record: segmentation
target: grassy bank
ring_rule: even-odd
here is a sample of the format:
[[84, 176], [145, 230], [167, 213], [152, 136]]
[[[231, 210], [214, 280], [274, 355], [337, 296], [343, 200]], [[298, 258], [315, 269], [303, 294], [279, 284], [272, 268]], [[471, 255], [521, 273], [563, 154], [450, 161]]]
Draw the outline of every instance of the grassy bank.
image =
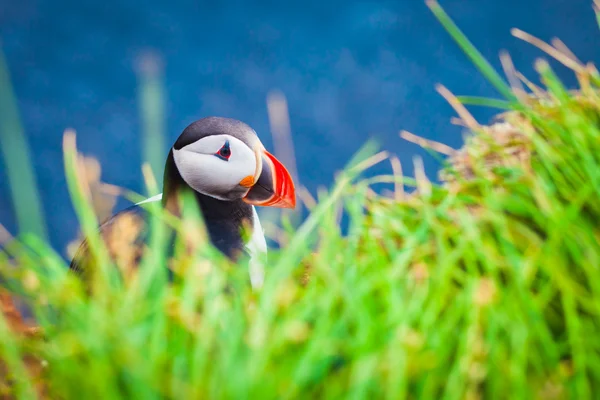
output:
[[[0, 394], [23, 398], [42, 396], [50, 398], [376, 398], [592, 398], [600, 389], [600, 94], [600, 74], [593, 66], [580, 63], [562, 44], [543, 45], [550, 55], [574, 70], [580, 86], [575, 92], [566, 90], [544, 60], [535, 64], [545, 87], [536, 87], [513, 70], [508, 56], [502, 56], [510, 85], [479, 56], [436, 3], [428, 3], [435, 14], [504, 99], [456, 98], [441, 86], [438, 91], [449, 100], [471, 133], [459, 151], [403, 133], [404, 137], [448, 154], [440, 185], [429, 182], [418, 167], [415, 180], [397, 174], [366, 179], [360, 174], [376, 162], [388, 162], [388, 156], [368, 144], [339, 177], [329, 192], [306, 204], [311, 208], [309, 218], [297, 229], [285, 228], [285, 249], [271, 254], [264, 287], [259, 293], [251, 290], [245, 265], [231, 265], [208, 248], [193, 208], [185, 207], [187, 224], [167, 218], [157, 209], [151, 241], [139, 273], [120, 279], [118, 273], [128, 263], [126, 240], [116, 240], [124, 257], [110, 261], [103, 243], [95, 235], [97, 221], [87, 201], [86, 183], [78, 177], [75, 143], [73, 135], [65, 135], [65, 162], [69, 187], [84, 232], [90, 238], [99, 269], [87, 290], [46, 243], [27, 235], [6, 244], [0, 263], [4, 284], [30, 306], [38, 325], [30, 330], [7, 311], [0, 321], [0, 353], [6, 378], [0, 380]], [[464, 108], [468, 102], [508, 109], [497, 124], [481, 127]], [[170, 262], [175, 281], [170, 285], [164, 268], [165, 246], [163, 220], [180, 231], [178, 251]], [[398, 183], [393, 198], [375, 195], [371, 187], [381, 181]], [[337, 219], [343, 210], [349, 215], [349, 233], [343, 236]], [[156, 185], [147, 173], [148, 192], [156, 192]], [[515, 30], [514, 34], [540, 46], [535, 39]]]

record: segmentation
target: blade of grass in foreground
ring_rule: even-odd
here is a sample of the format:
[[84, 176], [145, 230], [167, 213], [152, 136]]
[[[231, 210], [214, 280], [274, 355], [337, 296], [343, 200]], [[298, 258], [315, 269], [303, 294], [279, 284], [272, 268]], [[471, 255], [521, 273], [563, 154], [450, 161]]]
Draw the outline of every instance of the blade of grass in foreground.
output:
[[64, 164], [68, 190], [84, 235], [89, 246], [90, 255], [92, 256], [94, 266], [92, 271], [95, 275], [99, 273], [103, 279], [93, 279], [94, 284], [101, 284], [99, 293], [103, 295], [109, 296], [107, 283], [109, 282], [110, 276], [115, 276], [116, 269], [112, 263], [105, 245], [100, 235], [97, 218], [92, 207], [89, 203], [89, 188], [84, 180], [79, 178], [77, 167], [77, 155], [75, 131], [71, 130], [66, 130], [63, 137]]
[[32, 168], [31, 159], [24, 131], [19, 118], [17, 106], [4, 53], [0, 49], [0, 144], [5, 162], [5, 167], [10, 185], [13, 205], [16, 216], [18, 227], [20, 233], [32, 233], [42, 238], [47, 238], [47, 234], [42, 207], [39, 201], [40, 198], [35, 180], [35, 175]]
[[[287, 100], [285, 95], [278, 90], [272, 90], [267, 95], [267, 108], [272, 137], [274, 153], [286, 166], [297, 188], [300, 184], [294, 148]], [[273, 223], [282, 218], [287, 219], [296, 227], [301, 223], [302, 207], [298, 206], [293, 210], [284, 211], [280, 209], [267, 207], [261, 209], [259, 214], [262, 221]]]
[[444, 27], [467, 56], [475, 65], [483, 75], [505, 98], [512, 101], [516, 101], [516, 98], [507, 84], [483, 56], [474, 46], [450, 18], [439, 4], [434, 0], [427, 0], [426, 3], [438, 20]]
[[495, 108], [503, 110], [510, 110], [510, 103], [502, 100], [492, 99], [482, 97], [470, 96], [457, 96], [457, 99], [464, 105], [482, 106], [483, 107]]
[[[164, 90], [162, 78], [162, 72], [161, 59], [156, 55], [152, 53], [146, 53], [141, 56], [138, 65], [138, 73], [139, 86], [138, 90], [140, 113], [142, 120], [142, 151], [143, 161], [149, 163], [154, 176], [162, 176], [164, 160], [165, 140], [165, 121]], [[157, 193], [151, 193], [152, 196]]]

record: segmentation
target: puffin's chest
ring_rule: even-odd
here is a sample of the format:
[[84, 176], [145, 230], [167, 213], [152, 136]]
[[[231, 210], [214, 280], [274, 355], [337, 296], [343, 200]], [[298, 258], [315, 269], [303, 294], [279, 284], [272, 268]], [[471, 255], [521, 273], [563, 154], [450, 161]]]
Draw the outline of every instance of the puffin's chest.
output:
[[226, 218], [218, 218], [214, 215], [209, 214], [203, 208], [203, 216], [205, 220], [205, 225], [211, 241], [214, 246], [225, 255], [234, 260], [243, 254], [249, 255], [250, 259], [249, 269], [250, 277], [253, 287], [257, 287], [261, 286], [264, 278], [263, 264], [267, 253], [267, 246], [262, 227], [254, 206], [244, 206], [241, 208], [231, 209]]
[[251, 237], [255, 226], [255, 212], [252, 206], [241, 201], [227, 202], [218, 201], [201, 195], [197, 195], [197, 199], [204, 219], [205, 225], [211, 241], [214, 246], [228, 257], [235, 259], [245, 251], [245, 238]]
[[[204, 196], [197, 194], [197, 201], [204, 221], [205, 227], [212, 245], [228, 257], [232, 259], [236, 259], [245, 252], [247, 253], [248, 241], [256, 241], [258, 236], [259, 241], [264, 241], [264, 237], [258, 216], [253, 206], [240, 202], [223, 202], [207, 198]], [[159, 195], [138, 204], [138, 206], [147, 202], [158, 201], [162, 201], [162, 195]], [[263, 249], [266, 251], [266, 244]], [[258, 246], [262, 249], [264, 246]]]
[[230, 258], [235, 259], [244, 251], [245, 245], [244, 236], [247, 236], [243, 232], [244, 226], [251, 230], [253, 229], [252, 222], [252, 215], [250, 214], [246, 219], [242, 218], [215, 219], [205, 218], [205, 225], [212, 244], [220, 251]]

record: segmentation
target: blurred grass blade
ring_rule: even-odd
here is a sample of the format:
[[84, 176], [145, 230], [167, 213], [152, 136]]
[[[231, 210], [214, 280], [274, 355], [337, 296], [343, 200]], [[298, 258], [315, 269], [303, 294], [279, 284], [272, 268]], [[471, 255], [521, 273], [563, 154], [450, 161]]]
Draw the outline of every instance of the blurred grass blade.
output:
[[90, 195], [89, 190], [84, 179], [79, 177], [79, 172], [77, 168], [77, 159], [76, 136], [75, 131], [69, 129], [65, 131], [63, 139], [64, 163], [67, 185], [72, 202], [81, 227], [82, 232], [89, 246], [89, 252], [94, 262], [94, 275], [98, 277], [98, 272], [103, 279], [93, 279], [95, 284], [106, 284], [108, 281], [108, 276], [109, 272], [113, 267], [107, 252], [106, 247], [100, 235], [98, 221], [93, 209], [89, 202]]
[[[165, 93], [162, 74], [163, 74], [162, 60], [157, 54], [150, 52], [146, 52], [140, 56], [137, 66], [138, 84], [138, 98], [142, 123], [142, 152], [143, 162], [149, 163], [154, 176], [162, 178], [165, 156], [165, 133], [166, 129], [165, 122]], [[158, 193], [150, 193], [150, 195], [154, 195]]]
[[298, 175], [290, 122], [287, 100], [284, 94], [277, 89], [268, 93], [267, 98], [267, 104], [269, 119], [272, 135], [275, 154], [278, 158], [286, 167], [289, 171], [292, 178], [296, 185], [300, 185]]
[[[150, 230], [148, 242], [149, 246], [145, 250], [140, 264], [141, 278], [142, 293], [151, 292], [151, 288], [153, 284], [156, 286], [164, 285], [166, 276], [167, 267], [166, 269], [168, 255], [167, 253], [168, 237], [169, 231], [164, 221], [164, 211], [161, 200], [147, 203], [146, 206], [149, 212], [149, 222]], [[145, 180], [148, 193], [158, 193], [159, 189], [155, 178], [153, 175], [149, 164], [144, 164], [142, 169]], [[159, 293], [159, 290], [154, 291]]]
[[479, 70], [486, 79], [507, 99], [513, 101], [516, 99], [509, 86], [494, 69], [478, 50], [474, 46], [456, 25], [448, 15], [435, 0], [427, 0], [426, 3], [439, 21], [453, 38], [467, 56]]
[[365, 170], [361, 166], [361, 164], [367, 161], [372, 157], [376, 155], [377, 151], [380, 147], [379, 143], [376, 139], [372, 138], [365, 142], [361, 147], [353, 156], [347, 163], [343, 170], [343, 173], [347, 173], [354, 177]]
[[7, 175], [9, 180], [13, 206], [17, 221], [19, 233], [33, 233], [42, 238], [47, 238], [47, 234], [40, 197], [36, 183], [35, 174], [32, 167], [33, 163], [24, 130], [20, 122], [18, 108], [11, 82], [8, 66], [3, 52], [0, 48], [0, 146], [2, 150]]
[[[280, 90], [272, 90], [267, 95], [267, 108], [271, 133], [273, 142], [274, 155], [285, 165], [289, 172], [296, 187], [300, 187], [300, 184], [293, 141], [287, 100], [285, 95]], [[275, 208], [267, 207], [260, 210], [260, 218], [268, 224], [269, 222], [274, 223], [281, 217], [290, 219], [293, 225], [296, 226], [300, 223], [301, 219], [302, 208], [298, 205], [294, 210], [284, 210]]]
[[508, 110], [511, 109], [510, 103], [506, 101], [481, 97], [471, 96], [457, 96], [457, 100], [464, 105], [479, 106], [504, 110]]

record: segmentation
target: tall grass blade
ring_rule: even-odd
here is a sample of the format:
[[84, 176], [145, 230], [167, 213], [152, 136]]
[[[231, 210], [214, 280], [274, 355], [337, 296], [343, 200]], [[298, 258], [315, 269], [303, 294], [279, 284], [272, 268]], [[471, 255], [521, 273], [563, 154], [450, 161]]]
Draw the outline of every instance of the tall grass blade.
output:
[[600, 29], [600, 0], [593, 0], [593, 8], [596, 18], [599, 27]]
[[5, 169], [9, 180], [13, 206], [16, 216], [19, 232], [35, 234], [41, 238], [47, 239], [47, 232], [43, 214], [43, 210], [33, 168], [33, 164], [25, 133], [20, 121], [17, 107], [17, 103], [11, 82], [7, 63], [3, 52], [0, 48], [0, 144], [5, 164]]
[[434, 0], [427, 0], [426, 3], [435, 16], [467, 56], [479, 70], [486, 79], [508, 100], [515, 101], [516, 99], [509, 86], [482, 55], [473, 45], [457, 26], [439, 4]]
[[491, 99], [482, 97], [470, 96], [457, 96], [457, 98], [463, 105], [479, 106], [504, 110], [511, 110], [511, 104], [506, 101], [495, 99]]
[[79, 176], [80, 171], [77, 168], [77, 159], [76, 136], [75, 131], [69, 129], [65, 131], [63, 139], [63, 155], [65, 172], [69, 193], [84, 236], [89, 247], [89, 253], [92, 258], [92, 263], [87, 268], [92, 268], [91, 272], [93, 277], [92, 282], [99, 285], [98, 290], [101, 295], [109, 296], [108, 285], [110, 281], [109, 276], [114, 276], [115, 268], [110, 258], [105, 244], [101, 237], [99, 230], [98, 221], [93, 209], [89, 202], [90, 197], [89, 188], [85, 179]]
[[[137, 69], [138, 79], [138, 98], [142, 123], [142, 161], [150, 164], [153, 175], [161, 178], [164, 166], [166, 143], [165, 100], [166, 98], [162, 74], [162, 59], [155, 53], [148, 52], [141, 55], [138, 61]], [[150, 193], [150, 195], [154, 195], [158, 193]]]

